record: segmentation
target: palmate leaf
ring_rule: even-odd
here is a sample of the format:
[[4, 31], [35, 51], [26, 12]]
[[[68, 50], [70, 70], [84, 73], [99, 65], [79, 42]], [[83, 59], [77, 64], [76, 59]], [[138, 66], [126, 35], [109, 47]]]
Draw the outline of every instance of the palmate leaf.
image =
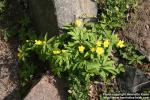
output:
[[124, 72], [125, 72], [125, 70], [123, 64], [119, 64], [117, 68], [116, 69], [117, 73]]
[[85, 79], [85, 81], [89, 81], [90, 79], [90, 74], [86, 74]]
[[113, 66], [106, 66], [101, 69], [105, 70], [108, 74], [108, 72], [114, 75], [118, 74], [117, 73], [116, 68]]
[[93, 73], [98, 74], [100, 69], [100, 64], [97, 62], [88, 62], [86, 67], [86, 71], [90, 73]]
[[89, 52], [86, 52], [84, 56], [85, 58], [89, 56]]
[[54, 66], [53, 65], [52, 71], [54, 74], [59, 76], [60, 77], [61, 76], [62, 68]]
[[80, 40], [80, 36], [79, 33], [80, 33], [78, 29], [74, 29], [73, 31], [67, 33], [72, 36], [72, 39], [76, 40]]
[[84, 41], [84, 42], [87, 46], [91, 48], [92, 46], [92, 44], [88, 41]]
[[44, 37], [44, 40], [47, 41], [48, 37], [48, 33], [46, 33]]
[[108, 74], [109, 73], [107, 73], [103, 70], [102, 69], [99, 73], [100, 77], [105, 81], [106, 81]]
[[138, 57], [140, 60], [146, 59], [144, 58], [146, 57], [142, 55]]
[[103, 64], [104, 68], [106, 66], [113, 66], [115, 62], [111, 60], [109, 62], [108, 60]]
[[69, 34], [73, 37], [70, 37], [74, 40], [79, 40], [80, 39], [78, 34], [77, 34], [73, 32], [69, 32]]

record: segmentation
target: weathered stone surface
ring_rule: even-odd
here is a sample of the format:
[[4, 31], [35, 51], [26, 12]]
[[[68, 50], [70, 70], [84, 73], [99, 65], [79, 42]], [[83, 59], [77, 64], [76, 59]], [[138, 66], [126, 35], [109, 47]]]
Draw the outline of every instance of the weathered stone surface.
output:
[[58, 25], [59, 27], [63, 27], [65, 25], [70, 23], [74, 21], [75, 18], [86, 16], [88, 17], [92, 17], [97, 15], [97, 12], [96, 3], [90, 0], [55, 0], [56, 13], [57, 17]]
[[[19, 87], [18, 71], [17, 60], [16, 53], [17, 55], [16, 51], [17, 53], [17, 47], [14, 47], [16, 46], [8, 43], [7, 43], [0, 39], [0, 100], [18, 100], [19, 98], [19, 96], [15, 94], [18, 90], [19, 88], [18, 85]], [[13, 48], [11, 47], [14, 46]]]
[[50, 76], [47, 75], [43, 76], [39, 82], [35, 85], [24, 99], [25, 100], [66, 100], [65, 96], [65, 92], [63, 88], [61, 87], [63, 87], [63, 83], [62, 83], [55, 78], [51, 76]]
[[96, 3], [91, 0], [29, 0], [29, 10], [34, 24], [38, 30], [38, 31], [43, 33], [45, 32], [49, 32], [53, 35], [56, 35], [54, 34], [58, 33], [58, 29], [63, 27], [64, 25], [69, 24], [72, 22], [74, 22], [75, 18], [82, 17], [83, 15], [87, 17], [92, 17], [97, 15], [97, 7]]
[[125, 68], [126, 72], [121, 74], [122, 75], [118, 76], [117, 81], [119, 88], [120, 91], [124, 93], [132, 93], [141, 92], [141, 93], [148, 88], [150, 88], [150, 76], [146, 74], [142, 71], [136, 68], [135, 68], [132, 66], [125, 65]]
[[52, 1], [53, 0], [29, 0], [29, 11], [31, 12], [29, 12], [34, 26], [37, 30], [38, 31], [42, 33], [49, 32], [50, 32], [52, 36], [56, 33], [57, 33], [57, 21], [56, 10]]

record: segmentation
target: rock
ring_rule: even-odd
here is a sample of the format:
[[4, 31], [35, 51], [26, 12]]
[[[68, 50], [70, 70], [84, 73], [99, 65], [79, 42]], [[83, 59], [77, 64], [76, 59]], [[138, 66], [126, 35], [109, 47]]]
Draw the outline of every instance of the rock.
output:
[[69, 24], [72, 22], [74, 22], [75, 18], [81, 17], [85, 16], [86, 18], [90, 18], [94, 16], [97, 16], [97, 7], [96, 2], [95, 2], [91, 0], [41, 0], [29, 0], [29, 9], [32, 20], [34, 24], [34, 25], [38, 31], [42, 33], [49, 32], [51, 33], [51, 36], [56, 35], [59, 31], [64, 25]]
[[39, 82], [35, 85], [24, 99], [25, 100], [66, 100], [65, 96], [65, 92], [63, 88], [61, 87], [64, 87], [63, 84], [62, 80], [60, 83], [60, 80], [52, 77], [53, 76], [46, 75], [44, 76], [43, 76]]
[[146, 74], [142, 71], [132, 66], [125, 65], [125, 71], [127, 72], [123, 73], [117, 77], [117, 81], [119, 88], [119, 90], [123, 93], [133, 93], [140, 92], [142, 93], [145, 89], [150, 88], [150, 76]]
[[0, 100], [18, 100], [19, 98], [18, 94], [17, 96], [16, 94], [19, 89], [19, 86], [18, 82], [19, 84], [18, 74], [17, 57], [16, 58], [17, 51], [17, 47], [14, 46], [18, 43], [14, 43], [16, 44], [14, 45], [7, 43], [0, 39]]

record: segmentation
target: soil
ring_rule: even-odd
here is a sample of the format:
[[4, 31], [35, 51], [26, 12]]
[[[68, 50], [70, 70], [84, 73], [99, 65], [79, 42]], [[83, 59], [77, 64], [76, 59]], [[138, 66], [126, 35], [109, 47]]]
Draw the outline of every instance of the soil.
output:
[[139, 5], [135, 10], [131, 9], [130, 13], [128, 13], [127, 18], [127, 24], [123, 30], [122, 35], [122, 37], [124, 37], [129, 41], [135, 45], [143, 55], [147, 57], [150, 62], [150, 0], [139, 0]]

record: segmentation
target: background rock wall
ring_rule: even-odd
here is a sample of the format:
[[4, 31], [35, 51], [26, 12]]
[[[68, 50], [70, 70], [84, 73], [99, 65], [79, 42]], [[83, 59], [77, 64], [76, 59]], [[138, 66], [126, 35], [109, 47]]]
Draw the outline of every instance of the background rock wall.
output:
[[47, 32], [51, 32], [52, 34], [57, 33], [57, 17], [55, 11], [56, 13], [56, 9], [55, 8], [52, 0], [29, 0], [28, 7], [29, 5], [29, 11], [33, 24], [37, 31], [43, 33]]
[[42, 33], [49, 32], [51, 33], [51, 36], [56, 35], [59, 31], [64, 25], [69, 24], [72, 22], [74, 22], [75, 18], [81, 17], [83, 16], [88, 17], [92, 17], [97, 15], [97, 7], [96, 2], [94, 2], [91, 0], [29, 0], [28, 5], [29, 3], [29, 12], [35, 27], [38, 31]]

